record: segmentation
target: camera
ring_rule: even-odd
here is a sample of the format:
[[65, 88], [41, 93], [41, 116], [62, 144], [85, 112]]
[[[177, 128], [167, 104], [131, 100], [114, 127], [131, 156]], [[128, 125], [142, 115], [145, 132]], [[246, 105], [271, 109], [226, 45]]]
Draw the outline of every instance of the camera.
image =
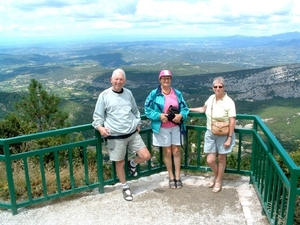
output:
[[180, 124], [178, 123], [176, 123], [172, 120], [175, 118], [175, 114], [179, 114], [180, 113], [179, 109], [178, 109], [175, 107], [171, 105], [170, 105], [167, 111], [167, 115], [168, 121], [170, 121], [176, 124]]

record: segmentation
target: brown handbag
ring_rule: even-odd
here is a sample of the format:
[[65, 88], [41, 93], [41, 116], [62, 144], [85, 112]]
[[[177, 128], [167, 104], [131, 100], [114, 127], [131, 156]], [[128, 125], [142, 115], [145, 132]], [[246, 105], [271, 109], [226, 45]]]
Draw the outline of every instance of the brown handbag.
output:
[[[229, 124], [228, 122], [220, 121], [212, 121], [211, 124], [211, 132], [215, 135], [223, 136], [227, 136], [229, 133]], [[213, 115], [213, 102], [212, 100], [211, 111], [211, 119]]]
[[229, 124], [228, 122], [218, 121], [212, 121], [211, 126], [211, 130], [213, 134], [221, 136], [225, 136], [229, 134]]

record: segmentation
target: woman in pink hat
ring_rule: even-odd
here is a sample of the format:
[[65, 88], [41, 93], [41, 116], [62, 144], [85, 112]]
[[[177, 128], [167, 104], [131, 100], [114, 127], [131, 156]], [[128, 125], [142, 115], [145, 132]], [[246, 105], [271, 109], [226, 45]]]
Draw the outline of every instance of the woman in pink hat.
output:
[[[156, 146], [162, 147], [163, 151], [164, 160], [169, 176], [169, 185], [171, 189], [182, 188], [182, 183], [180, 174], [181, 164], [181, 158], [180, 147], [183, 143], [182, 135], [185, 134], [186, 129], [184, 121], [186, 120], [189, 112], [189, 109], [180, 91], [171, 87], [172, 77], [171, 71], [167, 70], [162, 70], [159, 75], [158, 79], [160, 83], [159, 87], [151, 91], [146, 100], [144, 107], [147, 118], [151, 120], [151, 126], [153, 133], [153, 145]], [[175, 169], [175, 175], [173, 172], [172, 155]]]

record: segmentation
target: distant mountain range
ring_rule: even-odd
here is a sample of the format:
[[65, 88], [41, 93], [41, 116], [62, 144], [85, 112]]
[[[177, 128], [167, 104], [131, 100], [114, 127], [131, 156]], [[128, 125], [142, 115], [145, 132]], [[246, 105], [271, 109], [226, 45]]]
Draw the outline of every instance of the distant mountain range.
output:
[[197, 86], [200, 88], [211, 88], [213, 78], [217, 76], [224, 76], [226, 83], [226, 90], [232, 94], [236, 100], [247, 100], [247, 101], [271, 99], [275, 97], [290, 98], [300, 98], [300, 64], [295, 64], [291, 65], [257, 69], [243, 70], [238, 71], [221, 73], [213, 75], [214, 74], [199, 76], [189, 76], [175, 81], [178, 85], [183, 84], [190, 86], [188, 87]]
[[[235, 100], [250, 101], [271, 99], [276, 97], [287, 98], [300, 98], [300, 64], [292, 64], [292, 65], [269, 67], [245, 70], [240, 70], [229, 72], [205, 74], [200, 75], [180, 76], [173, 77], [172, 86], [181, 90], [185, 93], [186, 98], [191, 98], [191, 96], [204, 95], [212, 94], [212, 84], [214, 77], [221, 76], [225, 78], [226, 86], [226, 90]], [[159, 85], [157, 73], [147, 73], [146, 77], [141, 73], [137, 73], [129, 70], [127, 73], [128, 78], [126, 86], [138, 95], [141, 90], [148, 92]], [[91, 88], [99, 91], [110, 86], [109, 79], [110, 74], [106, 74], [106, 75], [99, 77], [91, 83]]]
[[211, 42], [215, 41], [215, 46], [222, 47], [234, 48], [257, 47], [267, 46], [269, 47], [274, 46], [278, 47], [295, 46], [300, 46], [300, 32], [288, 32], [290, 33], [285, 33], [269, 36], [260, 36], [256, 37], [250, 36], [243, 36], [239, 35], [226, 37], [218, 37], [214, 38], [204, 39], [202, 40], [208, 40], [206, 41]]
[[[118, 42], [108, 43], [89, 43], [73, 45], [68, 45], [64, 43], [52, 45], [43, 45], [19, 48], [0, 47], [0, 89], [6, 97], [9, 92], [26, 92], [30, 79], [35, 78], [43, 84], [50, 90], [67, 100], [71, 99], [78, 102], [89, 102], [88, 98], [94, 99], [104, 89], [110, 86], [109, 78], [113, 69], [120, 67], [127, 72], [127, 82], [126, 87], [131, 88], [141, 107], [148, 93], [159, 84], [157, 79], [158, 73], [161, 69], [169, 69], [174, 73], [173, 86], [183, 91], [188, 100], [192, 101], [202, 96], [201, 99], [212, 93], [211, 86], [213, 77], [222, 76], [226, 79], [226, 90], [235, 100], [248, 101], [266, 100], [278, 97], [285, 98], [300, 98], [300, 92], [299, 78], [300, 74], [300, 32], [292, 32], [264, 37], [233, 36], [229, 37], [193, 38], [163, 40], [155, 41]], [[4, 99], [0, 101], [1, 107], [9, 111], [11, 107], [7, 106]]]

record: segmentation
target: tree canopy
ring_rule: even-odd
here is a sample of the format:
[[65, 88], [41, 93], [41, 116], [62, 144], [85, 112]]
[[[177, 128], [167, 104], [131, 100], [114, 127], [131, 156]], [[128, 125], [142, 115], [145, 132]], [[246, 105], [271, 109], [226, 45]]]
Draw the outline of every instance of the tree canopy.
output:
[[32, 79], [29, 85], [28, 90], [28, 95], [23, 96], [20, 101], [15, 104], [14, 111], [6, 116], [0, 123], [1, 127], [0, 133], [0, 137], [5, 138], [28, 134], [30, 133], [43, 132], [49, 130], [57, 129], [69, 126], [68, 118], [68, 114], [60, 110], [59, 106], [61, 99], [55, 95], [47, 92], [43, 87], [41, 83], [34, 79]]

